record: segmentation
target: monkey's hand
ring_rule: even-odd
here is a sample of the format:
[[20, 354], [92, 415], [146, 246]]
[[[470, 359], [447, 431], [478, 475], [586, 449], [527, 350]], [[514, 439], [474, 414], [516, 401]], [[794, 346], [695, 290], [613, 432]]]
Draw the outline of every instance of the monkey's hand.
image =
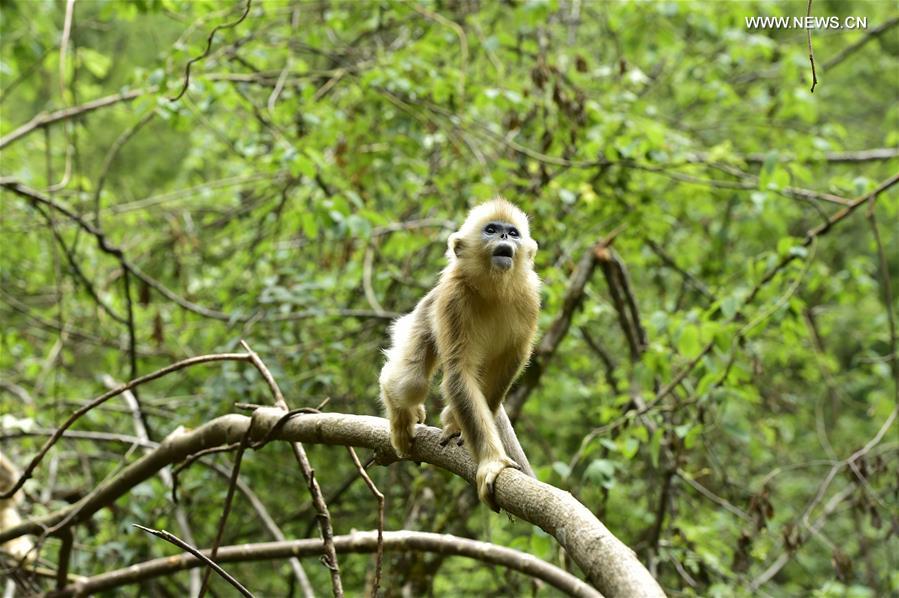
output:
[[416, 423], [424, 423], [426, 414], [424, 405], [419, 405], [415, 407], [402, 409], [395, 409], [390, 411], [391, 443], [399, 458], [411, 458], [412, 446], [414, 439]]
[[479, 464], [476, 477], [479, 499], [493, 510], [498, 513], [500, 510], [495, 501], [495, 481], [502, 470], [506, 468], [512, 468], [520, 470], [521, 468], [516, 462], [505, 456], [492, 460], [483, 462]]

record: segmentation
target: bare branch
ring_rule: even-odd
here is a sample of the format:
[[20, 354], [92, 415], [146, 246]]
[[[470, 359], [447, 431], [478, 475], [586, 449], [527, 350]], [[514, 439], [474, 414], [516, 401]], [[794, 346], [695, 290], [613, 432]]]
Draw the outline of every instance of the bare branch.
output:
[[[874, 161], [882, 161], [889, 160], [899, 157], [899, 149], [895, 148], [876, 148], [867, 150], [838, 152], [826, 152], [820, 158], [821, 161], [832, 163], [856, 163]], [[768, 159], [768, 155], [763, 153], [752, 153], [741, 157], [745, 162], [753, 164], [762, 164]], [[789, 154], [778, 156], [778, 161], [783, 162], [795, 161], [798, 158]], [[804, 159], [812, 162], [820, 159], [814, 156], [810, 156]]]
[[[419, 551], [466, 557], [485, 563], [506, 567], [543, 581], [568, 595], [586, 598], [602, 598], [600, 593], [568, 572], [526, 553], [501, 546], [451, 535], [412, 531], [384, 532], [383, 545], [385, 550], [395, 552]], [[66, 587], [60, 595], [65, 596], [92, 594], [174, 573], [188, 568], [200, 566], [202, 562], [194, 556], [183, 554], [148, 561], [81, 580]], [[311, 539], [289, 541], [248, 544], [222, 547], [219, 552], [219, 561], [225, 563], [268, 561], [294, 555], [304, 557], [321, 555], [322, 541]], [[335, 545], [339, 553], [366, 553], [378, 551], [378, 532], [357, 532], [334, 537]]]
[[206, 307], [190, 301], [180, 296], [157, 280], [147, 274], [127, 258], [121, 248], [111, 244], [104, 233], [72, 210], [38, 191], [30, 188], [9, 177], [1, 177], [0, 187], [5, 188], [28, 200], [34, 205], [43, 205], [58, 211], [94, 237], [100, 250], [116, 258], [123, 268], [155, 290], [184, 309], [208, 318], [233, 323], [237, 322], [242, 323], [259, 319], [270, 321], [288, 321], [319, 317], [349, 317], [387, 319], [394, 319], [400, 315], [392, 312], [376, 312], [368, 310], [346, 309], [325, 310], [313, 309], [283, 314], [255, 314], [242, 315], [235, 313], [228, 313]]
[[247, 0], [245, 10], [237, 20], [227, 23], [219, 25], [212, 29], [207, 39], [207, 44], [206, 48], [202, 54], [191, 59], [185, 65], [184, 83], [179, 93], [174, 97], [168, 99], [173, 102], [179, 100], [187, 90], [189, 86], [192, 65], [197, 62], [204, 59], [209, 55], [215, 34], [220, 30], [235, 27], [244, 21], [250, 10], [252, 0]]
[[367, 473], [364, 467], [360, 461], [353, 447], [347, 445], [347, 449], [360, 475], [363, 479], [371, 492], [375, 497], [378, 503], [378, 513], [377, 544], [375, 564], [375, 574], [373, 584], [370, 592], [372, 596], [377, 596], [381, 579], [384, 544], [383, 538], [385, 518], [385, 497], [378, 489]]
[[[812, 82], [810, 92], [813, 93], [818, 82], [816, 74], [814, 55], [812, 45], [811, 28], [807, 28], [807, 42], [812, 75]], [[811, 16], [812, 0], [808, 0], [807, 7], [807, 18]]]
[[[858, 208], [890, 188], [899, 183], [899, 174], [895, 174], [881, 183], [873, 190], [853, 200], [832, 215], [821, 225], [809, 230], [801, 243], [802, 247], [808, 247], [819, 236], [825, 234], [836, 224], [843, 220]], [[788, 264], [798, 257], [798, 253], [792, 252], [786, 255], [772, 268], [766, 274], [753, 288], [744, 301], [744, 305], [751, 303], [759, 291]]]
[[100, 98], [84, 104], [48, 113], [39, 114], [15, 130], [0, 139], [0, 149], [40, 128], [65, 120], [91, 112], [98, 109], [124, 102], [131, 101], [138, 97], [156, 91], [155, 86], [150, 88], [134, 90]]

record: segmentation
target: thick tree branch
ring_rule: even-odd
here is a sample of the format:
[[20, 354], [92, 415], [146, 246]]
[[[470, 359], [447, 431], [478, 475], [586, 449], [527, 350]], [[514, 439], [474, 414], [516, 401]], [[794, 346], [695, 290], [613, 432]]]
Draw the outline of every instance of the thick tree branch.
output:
[[[662, 590], [633, 552], [619, 540], [582, 504], [569, 493], [533, 479], [515, 469], [505, 469], [497, 480], [495, 497], [498, 505], [513, 515], [538, 526], [555, 537], [586, 574], [591, 583], [606, 596], [664, 596]], [[115, 476], [104, 481], [76, 504], [45, 516], [33, 519], [0, 533], [0, 543], [24, 534], [37, 533], [64, 520], [74, 524], [86, 521], [101, 508], [110, 506], [133, 487], [154, 475], [161, 468], [204, 449], [240, 441], [250, 425], [250, 418], [239, 415], [225, 415], [191, 431], [178, 430], [169, 435], [156, 450], [125, 467]], [[274, 433], [274, 438], [287, 441], [365, 447], [375, 450], [384, 464], [397, 460], [390, 445], [388, 421], [380, 417], [323, 413], [301, 415], [290, 420]], [[470, 483], [474, 482], [476, 466], [464, 447], [439, 446], [440, 429], [419, 425], [411, 459], [436, 465], [464, 478]], [[253, 437], [258, 440], [265, 437], [285, 414], [279, 408], [259, 408], [253, 415]]]

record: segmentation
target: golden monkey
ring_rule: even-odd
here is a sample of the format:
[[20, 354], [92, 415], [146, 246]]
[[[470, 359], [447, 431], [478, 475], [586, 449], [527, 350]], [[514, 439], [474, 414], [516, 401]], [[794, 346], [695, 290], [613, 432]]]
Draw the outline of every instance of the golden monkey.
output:
[[[533, 476], [501, 405], [508, 389], [530, 356], [538, 322], [540, 280], [532, 268], [538, 244], [531, 239], [527, 217], [519, 208], [501, 198], [473, 207], [461, 228], [449, 237], [447, 255], [449, 262], [435, 287], [420, 301], [412, 312], [395, 321], [391, 331], [392, 346], [385, 352], [388, 359], [380, 374], [381, 398], [391, 425], [391, 442], [399, 457], [410, 457], [415, 424], [425, 422], [424, 404], [435, 368], [443, 371], [442, 390], [445, 406], [441, 416], [443, 427], [442, 444], [460, 434], [478, 465], [476, 480], [479, 498], [495, 511], [494, 482], [504, 467], [522, 468]], [[510, 442], [517, 450], [513, 453], [523, 464], [509, 458]]]
[[[23, 492], [20, 490], [7, 499], [0, 499], [0, 532], [15, 527], [22, 522], [16, 507], [22, 500]], [[31, 552], [34, 545], [28, 535], [12, 539], [0, 546], [0, 552], [10, 555], [17, 560], [27, 559], [30, 563], [34, 558]], [[12, 463], [0, 451], [0, 492], [8, 490], [19, 479], [19, 473]]]

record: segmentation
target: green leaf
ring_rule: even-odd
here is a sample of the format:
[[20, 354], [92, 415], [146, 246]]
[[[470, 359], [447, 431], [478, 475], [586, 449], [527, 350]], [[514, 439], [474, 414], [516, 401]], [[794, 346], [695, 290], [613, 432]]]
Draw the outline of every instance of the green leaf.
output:
[[571, 469], [569, 465], [561, 461], [557, 461], [552, 464], [553, 469], [563, 480], [568, 478], [571, 474]]
[[677, 345], [679, 353], [687, 357], [692, 357], [699, 353], [701, 347], [699, 337], [699, 329], [695, 326], [685, 326], [680, 333]]
[[99, 79], [103, 79], [109, 71], [112, 61], [110, 57], [90, 48], [84, 47], [80, 47], [77, 51], [77, 55], [82, 65], [93, 75]]

